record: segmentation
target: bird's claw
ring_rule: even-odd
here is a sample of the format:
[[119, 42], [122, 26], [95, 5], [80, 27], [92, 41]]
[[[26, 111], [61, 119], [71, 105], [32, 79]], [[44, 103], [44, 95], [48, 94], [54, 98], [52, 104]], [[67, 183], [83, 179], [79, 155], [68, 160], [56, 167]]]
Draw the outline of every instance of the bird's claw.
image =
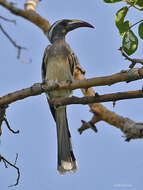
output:
[[42, 86], [43, 89], [45, 90], [49, 90], [54, 89], [60, 86], [59, 85], [59, 84], [57, 80], [45, 80], [43, 85]]
[[69, 85], [72, 84], [72, 80], [66, 80], [66, 81]]
[[49, 87], [54, 86], [58, 86], [58, 80], [57, 79], [55, 80], [48, 80], [46, 83]]

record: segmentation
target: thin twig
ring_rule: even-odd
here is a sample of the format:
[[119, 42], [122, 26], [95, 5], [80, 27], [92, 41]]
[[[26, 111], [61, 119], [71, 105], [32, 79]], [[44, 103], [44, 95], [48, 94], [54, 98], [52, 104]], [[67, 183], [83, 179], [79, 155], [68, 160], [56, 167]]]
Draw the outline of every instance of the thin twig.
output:
[[137, 64], [135, 63], [139, 63], [143, 65], [143, 59], [131, 58], [128, 56], [126, 56], [128, 55], [124, 53], [126, 52], [124, 52], [122, 47], [119, 48], [119, 49], [123, 57], [125, 57], [125, 59], [130, 61], [133, 63], [129, 65], [129, 68], [133, 69], [132, 68]]
[[84, 130], [88, 129], [89, 128], [90, 128], [95, 132], [97, 133], [98, 131], [95, 125], [93, 125], [95, 124], [90, 121], [91, 122], [87, 122], [83, 120], [81, 120], [82, 124], [82, 125], [78, 130], [79, 133], [82, 134]]
[[129, 0], [123, 0], [132, 6], [133, 7], [137, 9], [138, 10], [142, 11], [143, 9], [142, 7], [140, 7], [136, 6], [136, 3], [134, 3]]
[[8, 165], [5, 160], [2, 159], [3, 162], [5, 166], [5, 168], [8, 168]]
[[11, 128], [6, 118], [4, 118], [5, 124], [6, 122], [7, 127], [11, 132], [15, 134], [19, 133], [19, 130], [15, 131]]
[[130, 29], [140, 23], [143, 22], [143, 19], [141, 19], [141, 20], [137, 22], [130, 26]]
[[0, 19], [2, 19], [8, 22], [16, 24], [16, 20], [9, 19], [5, 17], [1, 16], [0, 15]]
[[18, 153], [16, 153], [16, 157], [15, 160], [14, 165], [16, 165], [18, 158]]
[[9, 187], [15, 186], [18, 185], [20, 177], [20, 171], [18, 167], [16, 166], [15, 165], [16, 161], [17, 163], [18, 154], [16, 154], [16, 156], [15, 163], [13, 164], [6, 159], [4, 157], [0, 155], [0, 160], [4, 162], [2, 163], [4, 163], [6, 168], [7, 168], [7, 164], [11, 166], [17, 170], [17, 174], [18, 174], [16, 181], [16, 183], [12, 185], [8, 186]]
[[17, 48], [18, 51], [17, 56], [18, 60], [20, 58], [21, 52], [22, 49], [26, 49], [27, 48], [17, 45], [16, 43], [9, 35], [4, 29], [0, 23], [0, 28], [3, 33], [9, 40], [13, 45], [13, 46]]

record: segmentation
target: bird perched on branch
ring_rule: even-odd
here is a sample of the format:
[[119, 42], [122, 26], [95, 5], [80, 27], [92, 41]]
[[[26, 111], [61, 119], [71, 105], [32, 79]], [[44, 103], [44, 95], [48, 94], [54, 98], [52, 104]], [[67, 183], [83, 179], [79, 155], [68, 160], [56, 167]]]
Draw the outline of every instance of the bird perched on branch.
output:
[[[65, 38], [66, 34], [71, 31], [77, 28], [82, 27], [87, 27], [94, 28], [92, 25], [86, 22], [78, 20], [69, 20], [63, 19], [65, 20], [60, 20], [55, 22], [50, 28], [48, 32], [48, 38], [52, 45], [49, 45], [46, 49], [44, 53], [43, 61], [42, 66], [42, 76], [43, 82], [48, 81], [56, 81], [60, 82], [63, 81], [72, 81], [73, 79], [74, 71], [74, 67], [76, 63], [76, 57], [68, 44], [66, 43]], [[76, 171], [77, 167], [76, 159], [75, 158], [72, 148], [70, 131], [69, 130], [66, 111], [66, 106], [62, 106], [56, 107], [55, 106], [50, 104], [50, 100], [53, 99], [63, 97], [67, 97], [70, 95], [71, 91], [67, 89], [63, 89], [65, 90], [56, 90], [46, 93], [47, 97], [50, 107], [51, 112], [56, 123], [57, 131], [58, 156], [58, 168], [57, 168], [61, 174], [63, 174], [67, 171], [72, 172]]]

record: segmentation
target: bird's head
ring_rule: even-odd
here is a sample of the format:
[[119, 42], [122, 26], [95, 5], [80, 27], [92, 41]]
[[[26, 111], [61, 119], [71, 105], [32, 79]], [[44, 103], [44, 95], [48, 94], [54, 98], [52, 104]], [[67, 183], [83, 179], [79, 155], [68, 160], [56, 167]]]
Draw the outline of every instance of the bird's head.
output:
[[70, 20], [65, 19], [57, 21], [50, 27], [50, 28], [48, 32], [48, 37], [51, 43], [52, 43], [58, 39], [64, 38], [67, 33], [77, 28], [82, 27], [86, 27], [95, 28], [92, 25], [84, 21], [78, 20]]

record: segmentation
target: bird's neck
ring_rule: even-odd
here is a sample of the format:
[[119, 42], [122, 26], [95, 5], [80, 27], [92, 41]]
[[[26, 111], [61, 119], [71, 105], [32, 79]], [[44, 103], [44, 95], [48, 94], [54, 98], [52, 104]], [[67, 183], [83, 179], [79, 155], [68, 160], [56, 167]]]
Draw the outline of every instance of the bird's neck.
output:
[[57, 36], [54, 36], [52, 40], [52, 44], [59, 42], [65, 42], [65, 36], [61, 36], [55, 35]]

